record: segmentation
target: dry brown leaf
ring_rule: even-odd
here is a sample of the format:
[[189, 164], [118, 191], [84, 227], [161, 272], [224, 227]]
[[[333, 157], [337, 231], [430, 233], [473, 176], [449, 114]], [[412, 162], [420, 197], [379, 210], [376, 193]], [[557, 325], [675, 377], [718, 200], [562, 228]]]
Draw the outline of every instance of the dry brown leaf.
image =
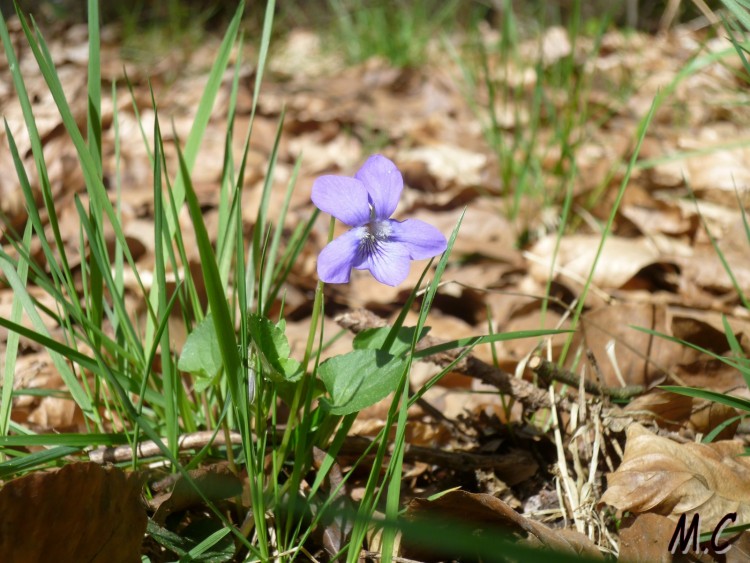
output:
[[319, 130], [315, 132], [299, 135], [289, 142], [289, 151], [296, 156], [304, 155], [305, 160], [309, 159], [312, 173], [325, 173], [332, 170], [348, 171], [357, 168], [364, 161], [361, 143], [354, 137], [339, 133], [331, 139], [326, 139]]
[[[727, 440], [733, 438], [740, 422], [737, 418], [738, 413], [736, 409], [717, 403], [672, 393], [658, 389], [652, 389], [647, 394], [637, 397], [632, 401], [618, 414], [621, 421], [617, 425], [618, 431], [622, 431], [627, 423], [622, 417], [629, 417], [629, 422], [636, 421], [646, 424], [655, 424], [660, 427], [692, 438], [698, 435], [705, 435], [722, 425], [727, 424], [716, 436], [716, 440]], [[736, 419], [730, 423], [726, 424], [730, 419]]]
[[321, 35], [309, 29], [295, 28], [291, 29], [285, 42], [269, 58], [269, 70], [293, 78], [307, 77], [314, 79], [324, 74], [332, 74], [344, 68], [344, 62], [339, 53], [329, 49], [324, 51], [321, 46]]
[[181, 475], [177, 476], [174, 487], [170, 492], [157, 495], [151, 502], [151, 507], [155, 509], [153, 520], [162, 525], [167, 517], [174, 512], [181, 511], [194, 505], [203, 503], [205, 498], [215, 501], [239, 495], [242, 491], [242, 483], [230, 469], [227, 463], [220, 463], [213, 465], [189, 471], [194, 483], [200, 488], [202, 495], [197, 492], [191, 483], [187, 482]]
[[676, 431], [690, 418], [692, 411], [693, 399], [684, 395], [680, 395], [656, 388], [632, 400], [623, 410], [638, 420], [654, 422], [660, 427]]
[[[502, 318], [495, 320], [495, 327], [502, 326], [504, 331], [511, 332], [533, 330], [562, 330], [569, 329], [569, 319], [565, 318], [556, 308], [550, 308], [546, 312], [542, 312], [542, 302], [538, 299], [527, 299], [512, 295], [508, 297], [515, 300], [515, 309], [507, 322], [502, 322]], [[538, 340], [530, 338], [515, 339], [497, 343], [495, 347], [500, 362], [505, 361], [516, 362], [538, 346]], [[552, 357], [558, 357], [558, 353], [563, 347], [569, 335], [564, 333], [545, 338], [545, 343], [550, 342]], [[491, 355], [486, 354], [487, 346], [484, 355], [480, 349], [477, 355], [484, 360], [492, 363], [493, 359]]]
[[57, 561], [84, 561], [106, 563], [114, 561], [139, 562], [141, 546], [147, 523], [146, 512], [140, 501], [141, 486], [138, 478], [113, 467], [104, 468], [94, 463], [74, 463], [54, 472], [37, 472], [7, 483], [0, 490], [0, 551], [5, 561], [48, 561], [52, 558]]
[[[640, 327], [668, 335], [666, 307], [656, 305], [636, 303], [610, 306], [589, 312], [581, 318], [580, 333], [586, 349], [591, 351], [596, 359], [598, 370], [602, 374], [604, 386], [617, 387], [623, 385], [643, 385], [648, 387], [663, 382], [667, 372], [681, 357], [684, 347], [671, 341], [637, 330], [631, 327]], [[609, 357], [614, 353], [614, 363]], [[589, 374], [597, 373], [590, 370]]]
[[620, 551], [618, 560], [627, 563], [670, 563], [673, 559], [672, 555], [667, 548], [675, 529], [675, 523], [664, 516], [650, 513], [644, 513], [631, 520], [624, 523], [620, 530]]
[[[515, 247], [515, 240], [514, 229], [510, 222], [506, 219], [501, 209], [488, 198], [480, 198], [468, 205], [451, 255], [457, 257], [469, 255], [479, 255], [506, 263], [518, 265], [522, 262], [520, 253]], [[427, 221], [434, 225], [447, 236], [455, 229], [459, 219], [464, 210], [459, 208], [446, 212], [429, 215], [423, 212], [414, 213], [414, 217]]]
[[41, 399], [40, 404], [27, 416], [27, 421], [35, 426], [40, 431], [53, 431], [57, 432], [76, 431], [81, 431], [86, 428], [84, 416], [80, 408], [72, 398], [64, 398], [47, 396]]
[[442, 189], [455, 185], [463, 186], [479, 184], [482, 177], [482, 172], [488, 161], [486, 154], [468, 151], [462, 148], [446, 144], [441, 144], [411, 149], [399, 154], [399, 160], [424, 162], [428, 170], [438, 181], [438, 186]]
[[674, 236], [692, 235], [698, 225], [697, 217], [686, 217], [680, 208], [674, 205], [669, 205], [663, 202], [652, 200], [647, 206], [641, 205], [624, 205], [620, 212], [637, 227], [641, 234], [648, 236], [658, 234]]
[[[745, 191], [750, 185], [750, 168], [747, 163], [750, 151], [747, 147], [747, 140], [739, 126], [731, 123], [724, 122], [701, 128], [697, 136], [693, 133], [681, 140], [680, 147], [681, 151], [704, 151], [706, 154], [699, 154], [687, 159], [682, 170], [691, 188], [704, 198], [725, 203], [736, 202], [735, 193]], [[745, 147], [734, 149], [713, 149], [728, 142], [744, 142]]]
[[675, 522], [663, 516], [651, 513], [644, 513], [633, 517], [625, 518], [619, 531], [620, 549], [618, 560], [624, 563], [642, 563], [684, 561], [712, 563], [719, 561], [726, 563], [744, 563], [750, 559], [750, 534], [746, 533], [738, 534], [733, 537], [720, 539], [719, 543], [722, 548], [729, 548], [722, 557], [711, 552], [711, 547], [707, 542], [703, 544], [703, 548], [684, 557], [677, 553], [674, 557], [669, 550], [669, 545], [675, 533]]
[[627, 440], [622, 463], [615, 472], [607, 475], [608, 487], [600, 500], [621, 510], [637, 513], [652, 512], [666, 516], [675, 521], [683, 514], [700, 513], [702, 524], [707, 529], [715, 527], [724, 515], [734, 512], [738, 514], [738, 523], [750, 522], [750, 460], [742, 455], [745, 449], [740, 441], [721, 441], [708, 444], [692, 443], [680, 444], [669, 439], [657, 436], [636, 422], [627, 428]]
[[744, 531], [742, 534], [730, 540], [731, 548], [726, 554], [726, 563], [744, 563], [750, 560], [750, 533]]
[[[715, 249], [710, 244], [696, 245], [692, 257], [677, 257], [673, 260], [680, 268], [682, 275], [683, 283], [691, 282], [714, 295], [718, 295], [732, 305], [739, 301], [735, 287]], [[722, 251], [725, 261], [730, 265], [732, 273], [741, 291], [746, 295], [750, 293], [750, 267], [748, 267], [746, 258], [747, 253], [732, 248]]]
[[[553, 270], [550, 268], [556, 244], [556, 236], [551, 235], [538, 241], [527, 255], [531, 263], [529, 269], [532, 276], [539, 281], [546, 281], [551, 272], [581, 285], [587, 279], [592, 268], [601, 237], [597, 235], [577, 235], [567, 236], [561, 239]], [[658, 247], [653, 243], [652, 239], [638, 238], [629, 239], [610, 235], [604, 245], [591, 282], [598, 288], [621, 288], [643, 268], [660, 260], [661, 253]]]

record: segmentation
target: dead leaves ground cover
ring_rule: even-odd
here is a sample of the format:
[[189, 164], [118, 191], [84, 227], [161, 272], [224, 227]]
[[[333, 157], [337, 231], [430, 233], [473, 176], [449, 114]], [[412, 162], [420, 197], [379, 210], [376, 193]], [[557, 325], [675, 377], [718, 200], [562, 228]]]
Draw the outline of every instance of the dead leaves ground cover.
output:
[[[286, 111], [270, 209], [277, 213], [297, 155], [304, 156], [287, 224], [290, 230], [313, 212], [309, 197], [313, 178], [324, 173], [352, 174], [371, 152], [380, 151], [400, 165], [407, 185], [397, 217], [421, 217], [448, 234], [465, 208], [465, 218], [429, 322], [435, 342], [496, 331], [572, 327], [573, 312], [583, 297], [582, 314], [571, 341], [561, 334], [541, 343], [524, 340], [477, 348], [412, 409], [403, 483], [407, 521], [446, 513], [465, 514], [477, 529], [502, 528], [527, 542], [578, 554], [620, 553], [623, 560], [671, 559], [665, 548], [679, 515], [699, 512], [708, 528], [732, 511], [748, 522], [750, 490], [744, 447], [748, 434], [735, 409], [655, 389], [660, 384], [688, 385], [747, 398], [748, 391], [740, 372], [715, 358], [731, 352], [724, 319], [746, 352], [750, 320], [734, 286], [750, 291], [744, 210], [750, 179], [747, 126], [750, 119], [739, 58], [730, 54], [695, 65], [696, 58], [731, 49], [731, 43], [708, 32], [677, 28], [658, 36], [608, 31], [594, 53], [594, 42], [580, 37], [573, 48], [564, 30], [548, 29], [546, 41], [523, 44], [526, 67], [505, 68], [492, 58], [487, 69], [497, 86], [526, 93], [521, 97], [496, 99], [497, 135], [508, 139], [530, 125], [528, 100], [538, 78], [532, 67], [540, 59], [545, 72], [568, 56], [586, 84], [578, 101], [565, 89], [543, 92], [557, 109], [583, 104], [589, 117], [574, 131], [573, 229], [557, 238], [562, 192], [554, 196], [562, 168], [572, 163], [555, 150], [554, 124], [542, 116], [534, 160], [551, 195], [543, 203], [527, 193], [513, 219], [508, 214], [514, 186], [501, 183], [502, 157], [489, 148], [487, 91], [468, 89], [459, 63], [445, 56], [417, 68], [396, 69], [377, 59], [348, 67], [310, 31], [294, 30], [275, 45], [251, 139], [244, 216], [245, 235], [251, 233], [265, 168], [281, 112]], [[120, 148], [125, 234], [142, 276], [153, 270], [151, 169], [140, 136], [139, 118], [148, 137], [154, 129], [147, 79], [154, 85], [158, 104], [183, 139], [217, 43], [210, 39], [189, 53], [170, 52], [149, 65], [124, 62], [136, 94], [133, 101], [124, 86], [117, 31], [109, 28], [104, 36], [102, 77], [107, 85], [117, 81], [120, 136], [130, 140]], [[32, 97], [69, 257], [80, 256], [78, 221], [72, 198], [84, 186], [75, 156], [44, 83], [19, 39], [20, 62]], [[326, 333], [348, 330], [325, 354], [349, 350], [353, 333], [394, 320], [420, 272], [416, 268], [403, 286], [391, 289], [356, 271], [350, 285], [326, 287]], [[307, 336], [315, 278], [315, 259], [328, 234], [321, 220], [289, 276], [284, 310], [293, 354], [300, 354]], [[226, 77], [193, 179], [209, 229], [217, 223], [224, 116], [232, 76]], [[49, 45], [79, 125], [85, 128], [86, 27], [55, 28]], [[84, 431], [81, 413], [64, 397], [18, 394], [12, 420], [39, 432]], [[62, 380], [43, 349], [22, 337], [14, 390], [62, 389]], [[594, 267], [602, 231], [634, 150], [638, 126], [659, 92], [666, 92], [646, 135], [609, 236]], [[38, 187], [21, 114], [11, 88], [6, 60], [0, 61], [0, 108], [22, 150], [32, 182]], [[383, 426], [386, 404], [362, 410], [338, 461], [345, 468]], [[7, 148], [0, 151], [0, 209], [17, 229], [26, 217]], [[54, 498], [66, 494], [40, 482], [5, 482], [0, 505], [14, 494]], [[248, 122], [255, 68], [247, 63], [240, 72], [237, 131]], [[107, 96], [103, 106], [105, 179], [114, 175], [113, 105]], [[158, 523], [198, 501], [179, 498], [178, 487], [149, 507]], [[444, 354], [414, 365], [411, 384], [416, 389], [453, 358]], [[440, 555], [404, 537], [399, 554], [414, 559], [432, 560]], [[187, 215], [183, 227], [190, 268], [201, 269]], [[104, 473], [88, 485], [98, 493], [113, 485], [124, 494], [132, 489]], [[328, 527], [319, 541], [320, 557], [341, 546]], [[13, 292], [0, 282], [0, 315], [9, 318]], [[126, 305], [136, 318], [146, 314], [135, 285]], [[353, 479], [344, 490], [355, 503], [364, 484]], [[700, 444], [699, 439], [724, 424], [716, 443]], [[654, 335], [654, 331], [694, 344], [694, 349]], [[242, 492], [235, 485], [220, 480], [228, 497]], [[736, 536], [734, 554], [745, 553], [744, 536]], [[3, 510], [3, 537], [7, 542], [10, 513]], [[427, 497], [455, 487], [461, 488], [430, 502]], [[113, 450], [91, 458], [121, 460]], [[733, 280], [717, 255], [717, 247], [731, 267]], [[0, 329], [0, 358], [8, 334]], [[137, 517], [126, 531], [143, 530]], [[167, 163], [175, 171], [176, 155], [171, 151]], [[472, 38], [456, 38], [457, 51]], [[593, 268], [590, 291], [581, 292]], [[59, 336], [61, 328], [49, 323], [50, 334]], [[628, 402], [614, 400], [624, 387]], [[44, 303], [43, 291], [29, 288]], [[566, 351], [565, 366], [554, 366]]]

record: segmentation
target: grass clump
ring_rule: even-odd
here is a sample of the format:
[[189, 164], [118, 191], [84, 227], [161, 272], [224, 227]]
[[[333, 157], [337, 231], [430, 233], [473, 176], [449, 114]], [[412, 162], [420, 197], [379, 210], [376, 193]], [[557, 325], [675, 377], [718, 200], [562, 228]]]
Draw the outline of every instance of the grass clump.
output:
[[[147, 443], [166, 473], [176, 473], [202, 498], [213, 532], [207, 538], [149, 523], [150, 538], [181, 557], [197, 557], [227, 548], [225, 538], [231, 534], [230, 556], [245, 560], [294, 559], [305, 552], [321, 522], [350, 517], [351, 531], [329, 556], [356, 561], [374, 524], [383, 528], [381, 558], [390, 561], [399, 525], [401, 477], [409, 406], [451, 369], [449, 365], [420, 390], [411, 390], [406, 381], [457, 232], [457, 226], [429, 284], [422, 275], [394, 326], [358, 339], [352, 352], [322, 363], [323, 283], [317, 282], [310, 330], [302, 361], [291, 358], [285, 331], [283, 286], [318, 214], [283, 237], [283, 226], [300, 162], [289, 180], [280, 216], [269, 217], [269, 204], [284, 116], [280, 117], [249, 242], [243, 239], [243, 189], [249, 144], [271, 38], [275, 2], [268, 1], [259, 46], [251, 115], [240, 161], [231, 152], [241, 59], [230, 69], [231, 51], [241, 52], [240, 27], [244, 6], [240, 5], [227, 29], [197, 107], [192, 127], [184, 142], [173, 132], [179, 168], [169, 171], [157, 97], [151, 92], [151, 107], [155, 116], [150, 136], [140, 124], [152, 179], [154, 264], [152, 282], [143, 279], [123, 231], [119, 152], [122, 144], [133, 140], [120, 137], [118, 111], [114, 112], [116, 171], [104, 171], [101, 108], [107, 94], [101, 86], [99, 3], [88, 0], [89, 49], [86, 128], [80, 131], [46, 42], [35, 23], [16, 10], [28, 45], [51, 94], [65, 131], [75, 147], [87, 194], [74, 196], [82, 251], [80, 268], [72, 268], [62, 236], [41, 138], [4, 15], [0, 19], [0, 33], [27, 128], [43, 202], [40, 210], [15, 139], [6, 124], [6, 131], [29, 217], [19, 233], [6, 221], [0, 253], [0, 271], [17, 296], [9, 319], [0, 318], [0, 325], [9, 331], [0, 401], [0, 480], [86, 458], [84, 449], [127, 444], [132, 454], [118, 464], [136, 471], [145, 468], [138, 454]], [[37, 435], [10, 419], [20, 336], [47, 349], [66, 386], [65, 392], [82, 412], [87, 433]], [[229, 71], [232, 76], [220, 189], [219, 220], [215, 232], [209, 232], [191, 177], [222, 80]], [[392, 393], [393, 397], [384, 427], [368, 449], [333, 487], [329, 480], [338, 453], [359, 410]], [[226, 460], [234, 475], [243, 475], [247, 496], [236, 499], [227, 513], [196, 480], [191, 470], [215, 458]], [[338, 501], [343, 485], [358, 470], [369, 475], [364, 496], [356, 510], [344, 511]], [[351, 373], [375, 374], [366, 384], [380, 387], [353, 405], [339, 391]], [[139, 326], [126, 307], [126, 274], [136, 280], [138, 298], [148, 305], [145, 326]], [[179, 215], [187, 207], [201, 262], [201, 272], [191, 270]], [[495, 334], [449, 342], [438, 349], [465, 348], [466, 354], [477, 344], [542, 333], [535, 331], [518, 334]], [[183, 350], [174, 349], [171, 318], [178, 317], [189, 333]], [[404, 321], [419, 291], [423, 292], [416, 328], [404, 328]], [[205, 432], [210, 438], [188, 456], [183, 438]], [[55, 304], [50, 309], [27, 290], [30, 284], [42, 288]], [[41, 320], [44, 314], [61, 327], [61, 338], [54, 338]], [[29, 252], [31, 238], [40, 240], [45, 266]], [[114, 232], [114, 247], [108, 246], [104, 231]], [[382, 382], [375, 376], [385, 370], [393, 375]], [[23, 313], [32, 321], [33, 329], [22, 325]], [[384, 510], [385, 520], [376, 524], [377, 511]], [[115, 84], [112, 103], [117, 109]]]
[[349, 62], [356, 63], [364, 61], [372, 57], [381, 57], [396, 67], [415, 67], [426, 61], [429, 49], [436, 34], [450, 31], [461, 10], [461, 2], [454, 0], [443, 1], [421, 0], [414, 2], [400, 0], [396, 2], [384, 2], [365, 0], [328, 0], [328, 4], [335, 16], [332, 35], [337, 38], [341, 49], [346, 55]]

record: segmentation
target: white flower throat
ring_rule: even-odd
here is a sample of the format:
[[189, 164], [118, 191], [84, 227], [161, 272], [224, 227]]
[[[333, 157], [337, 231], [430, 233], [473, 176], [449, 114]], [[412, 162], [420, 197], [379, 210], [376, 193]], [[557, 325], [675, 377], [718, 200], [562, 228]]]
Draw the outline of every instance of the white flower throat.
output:
[[392, 233], [392, 229], [389, 220], [378, 220], [374, 218], [374, 211], [371, 209], [371, 220], [362, 227], [363, 230], [360, 245], [360, 251], [370, 254], [378, 251], [380, 243], [387, 241]]

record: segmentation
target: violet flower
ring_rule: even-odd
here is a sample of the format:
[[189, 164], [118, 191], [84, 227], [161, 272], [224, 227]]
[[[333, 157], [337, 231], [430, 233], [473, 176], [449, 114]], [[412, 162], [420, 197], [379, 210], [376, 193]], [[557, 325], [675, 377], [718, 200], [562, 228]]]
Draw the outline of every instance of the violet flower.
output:
[[318, 208], [353, 228], [328, 244], [320, 253], [317, 264], [317, 271], [320, 280], [327, 283], [348, 283], [351, 269], [369, 270], [379, 282], [392, 286], [401, 284], [409, 274], [410, 261], [433, 257], [445, 251], [447, 243], [443, 234], [434, 227], [420, 220], [412, 219], [397, 221], [390, 218], [397, 206], [403, 187], [402, 175], [392, 161], [377, 153], [369, 158], [354, 177], [327, 175], [317, 178], [313, 184], [311, 199]]

